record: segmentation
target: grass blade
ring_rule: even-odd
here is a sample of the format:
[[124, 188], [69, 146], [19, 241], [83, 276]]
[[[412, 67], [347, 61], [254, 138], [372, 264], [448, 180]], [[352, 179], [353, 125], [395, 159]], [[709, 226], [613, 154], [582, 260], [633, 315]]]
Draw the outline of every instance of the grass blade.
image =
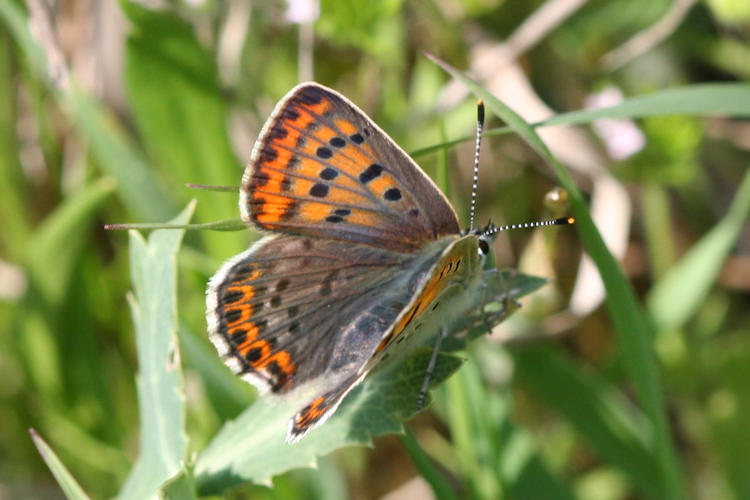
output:
[[67, 469], [47, 443], [38, 435], [34, 429], [30, 429], [31, 437], [41, 456], [51, 471], [66, 497], [71, 500], [85, 500], [89, 498], [88, 496]]
[[606, 301], [624, 356], [625, 366], [633, 382], [640, 401], [653, 427], [653, 441], [651, 445], [658, 458], [662, 484], [661, 496], [667, 498], [685, 498], [684, 483], [681, 469], [678, 463], [667, 421], [663, 394], [655, 355], [651, 342], [651, 333], [643, 313], [637, 301], [633, 290], [616, 261], [607, 248], [591, 217], [581, 194], [568, 172], [554, 157], [533, 128], [517, 114], [488, 91], [459, 71], [433, 56], [428, 56], [454, 77], [465, 84], [538, 153], [551, 165], [561, 185], [569, 192], [572, 213], [577, 219], [576, 227], [586, 250], [598, 268], [607, 291]]
[[452, 500], [459, 498], [443, 476], [441, 471], [433, 464], [430, 458], [421, 447], [411, 432], [407, 429], [405, 433], [400, 439], [415, 466], [421, 475], [430, 486], [435, 496], [439, 500]]
[[750, 168], [745, 174], [738, 189], [733, 202], [726, 216], [717, 224], [677, 262], [651, 290], [647, 299], [648, 311], [654, 324], [660, 331], [677, 328], [685, 324], [706, 296], [720, 271], [722, 264], [740, 235], [750, 213]]

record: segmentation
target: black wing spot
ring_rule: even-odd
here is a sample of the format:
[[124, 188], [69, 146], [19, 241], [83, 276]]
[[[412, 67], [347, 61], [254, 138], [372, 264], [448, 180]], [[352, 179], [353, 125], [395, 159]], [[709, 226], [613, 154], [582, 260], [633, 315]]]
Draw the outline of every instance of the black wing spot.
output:
[[278, 155], [277, 150], [271, 147], [266, 145], [260, 151], [259, 158], [260, 162], [265, 163], [273, 163], [277, 159]]
[[384, 170], [384, 168], [381, 164], [373, 163], [362, 172], [360, 173], [359, 178], [360, 182], [365, 184], [378, 177]]
[[327, 185], [320, 183], [315, 183], [310, 189], [309, 194], [315, 197], [321, 198], [325, 198], [328, 194], [329, 188]]
[[351, 210], [349, 209], [337, 209], [333, 212], [337, 215], [342, 216], [347, 216], [351, 214]]
[[248, 362], [252, 363], [260, 359], [262, 355], [262, 349], [258, 347], [257, 347], [250, 349], [245, 356], [245, 358]]
[[389, 201], [397, 201], [401, 199], [402, 197], [400, 190], [396, 188], [389, 188], [384, 194], [384, 198]]
[[236, 291], [229, 291], [224, 293], [223, 295], [223, 299], [226, 303], [230, 304], [234, 303], [238, 301], [244, 297], [244, 293], [239, 291], [234, 290]]
[[287, 289], [290, 283], [290, 279], [284, 278], [280, 280], [279, 281], [276, 286], [276, 291], [278, 292], [282, 292]]
[[329, 140], [329, 143], [333, 146], [338, 148], [342, 148], [346, 146], [346, 141], [340, 137], [334, 137]]
[[296, 169], [299, 165], [301, 161], [299, 157], [295, 155], [295, 156], [290, 157], [286, 165], [286, 170], [291, 170]]
[[235, 328], [232, 335], [229, 338], [229, 343], [235, 347], [243, 343], [246, 339], [247, 331], [243, 329]]
[[321, 146], [316, 150], [316, 154], [319, 158], [324, 159], [328, 159], [332, 157], [333, 153], [331, 149], [327, 147], [323, 146]]
[[286, 108], [281, 114], [281, 118], [285, 120], [288, 120], [294, 122], [298, 120], [300, 116], [299, 112], [291, 108]]
[[324, 91], [319, 88], [314, 86], [306, 87], [300, 90], [299, 96], [299, 100], [303, 103], [309, 105], [315, 105], [320, 103], [325, 97]]
[[329, 167], [328, 166], [319, 173], [319, 177], [325, 180], [332, 180], [336, 178], [339, 174], [339, 173], [336, 169]]
[[344, 221], [344, 218], [340, 216], [336, 215], [330, 215], [332, 216], [327, 216], [325, 220], [328, 222], [333, 223], [339, 223]]
[[277, 294], [278, 295], [275, 295], [271, 298], [270, 303], [272, 307], [276, 307], [280, 306], [282, 301], [281, 296]]
[[233, 309], [225, 313], [225, 319], [228, 323], [232, 323], [236, 321], [240, 318], [242, 314], [241, 310], [237, 309]]
[[282, 139], [286, 138], [288, 134], [288, 130], [282, 126], [277, 124], [270, 129], [269, 136], [272, 139]]
[[360, 144], [364, 142], [364, 139], [362, 135], [358, 133], [356, 133], [349, 136], [350, 140], [356, 144]]
[[268, 173], [262, 170], [257, 170], [252, 176], [251, 188], [257, 188], [265, 186], [269, 181], [270, 177]]

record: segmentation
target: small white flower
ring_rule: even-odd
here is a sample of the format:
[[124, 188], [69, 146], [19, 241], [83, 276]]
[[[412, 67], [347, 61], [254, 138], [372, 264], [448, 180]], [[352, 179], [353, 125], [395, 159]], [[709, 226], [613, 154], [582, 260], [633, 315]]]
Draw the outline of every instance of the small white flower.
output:
[[311, 23], [318, 19], [320, 12], [319, 0], [288, 0], [288, 4], [287, 9], [284, 14], [285, 19], [291, 23], [306, 24]]
[[[632, 120], [626, 119], [601, 119], [593, 122], [592, 127], [594, 131], [604, 144], [610, 157], [615, 160], [623, 160], [640, 151], [645, 145], [645, 136]], [[590, 109], [596, 109], [613, 106], [620, 103], [624, 98], [619, 88], [610, 85], [598, 93], [589, 95], [585, 100], [585, 108]]]

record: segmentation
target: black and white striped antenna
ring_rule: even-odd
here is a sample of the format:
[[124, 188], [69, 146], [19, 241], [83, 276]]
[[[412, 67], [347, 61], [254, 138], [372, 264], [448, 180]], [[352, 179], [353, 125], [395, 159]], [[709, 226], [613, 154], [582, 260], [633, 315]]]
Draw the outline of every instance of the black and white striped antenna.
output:
[[477, 105], [477, 127], [475, 147], [474, 165], [473, 172], [473, 177], [471, 193], [470, 220], [469, 232], [474, 231], [474, 222], [475, 218], [478, 183], [478, 179], [480, 155], [480, 147], [485, 117], [483, 100], [479, 99]]
[[575, 218], [571, 217], [564, 217], [555, 219], [514, 224], [509, 224], [501, 226], [496, 226], [491, 223], [481, 232], [482, 236], [493, 236], [498, 233], [509, 230], [522, 229], [531, 229], [539, 227], [559, 225], [570, 225], [575, 223]]

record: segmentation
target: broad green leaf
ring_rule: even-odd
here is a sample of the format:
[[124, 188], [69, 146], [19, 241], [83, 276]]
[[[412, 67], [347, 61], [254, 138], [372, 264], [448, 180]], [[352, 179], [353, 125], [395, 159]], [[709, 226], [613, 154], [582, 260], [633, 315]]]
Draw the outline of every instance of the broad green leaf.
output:
[[724, 261], [739, 237], [750, 216], [750, 169], [748, 169], [738, 189], [734, 200], [725, 217], [716, 225], [681, 258], [650, 291], [647, 300], [648, 310], [655, 326], [660, 330], [674, 329], [683, 325], [690, 319], [706, 296], [719, 273]]
[[197, 500], [198, 497], [195, 490], [195, 486], [189, 472], [183, 469], [182, 471], [162, 486], [158, 493], [160, 499], [167, 500]]
[[[129, 300], [135, 327], [136, 345], [139, 363], [139, 371], [136, 381], [141, 429], [139, 456], [119, 495], [121, 499], [155, 498], [159, 487], [167, 480], [179, 473], [186, 453], [187, 441], [184, 428], [185, 417], [183, 384], [177, 335], [176, 256], [184, 231], [178, 230], [157, 230], [150, 235], [147, 242], [138, 232], [130, 231], [130, 262], [134, 293]], [[172, 222], [180, 224], [187, 223], [192, 214], [195, 202], [191, 202]]]
[[[401, 421], [413, 416], [418, 395], [431, 354], [431, 349], [421, 348], [402, 362], [388, 370], [373, 374], [366, 383], [354, 389], [346, 398], [334, 416], [322, 426], [313, 430], [298, 443], [290, 445], [284, 442], [289, 420], [304, 404], [307, 400], [292, 400], [275, 403], [260, 399], [234, 421], [227, 423], [209, 445], [199, 455], [195, 470], [198, 487], [201, 494], [216, 493], [241, 483], [269, 484], [272, 477], [294, 468], [315, 466], [318, 457], [346, 445], [371, 445], [370, 435], [403, 432]], [[433, 386], [443, 380], [460, 366], [460, 359], [450, 354], [441, 354], [432, 379]]]
[[30, 429], [31, 437], [41, 456], [54, 476], [58, 484], [67, 498], [71, 500], [84, 500], [89, 498], [88, 496], [67, 469], [47, 443], [38, 435], [34, 429]]
[[503, 120], [551, 165], [561, 185], [569, 192], [572, 213], [576, 218], [576, 227], [586, 250], [598, 268], [607, 292], [606, 301], [623, 353], [624, 362], [646, 413], [653, 427], [653, 448], [658, 457], [662, 496], [669, 498], [685, 498], [684, 482], [673, 445], [666, 417], [664, 402], [655, 354], [651, 342], [651, 333], [643, 313], [637, 301], [633, 290], [616, 261], [607, 248], [591, 217], [581, 194], [570, 175], [551, 153], [533, 128], [516, 113], [492, 94], [462, 73], [431, 55], [430, 58], [454, 77], [462, 82], [484, 101], [486, 106]]
[[45, 299], [52, 303], [59, 303], [69, 284], [74, 265], [91, 230], [91, 221], [103, 202], [115, 192], [116, 184], [112, 178], [106, 177], [94, 182], [68, 197], [36, 230], [31, 239], [27, 255], [29, 270], [34, 283]]
[[[294, 446], [284, 442], [289, 420], [308, 400], [304, 396], [289, 400], [274, 402], [259, 400], [234, 421], [227, 423], [213, 440], [199, 456], [196, 466], [196, 479], [200, 493], [215, 493], [244, 482], [268, 484], [272, 477], [294, 468], [315, 466], [317, 457], [346, 445], [370, 445], [370, 436], [403, 432], [402, 422], [416, 414], [416, 403], [433, 348], [421, 347], [406, 357], [403, 361], [376, 371], [366, 379], [364, 383], [350, 393], [332, 418], [322, 426], [312, 431]], [[493, 281], [491, 287], [499, 286], [503, 297], [506, 293], [513, 298], [518, 298], [538, 288], [544, 281], [519, 275], [507, 290]], [[453, 354], [440, 353], [430, 387], [436, 386], [460, 366], [462, 360]], [[460, 323], [458, 329], [467, 329], [470, 324]], [[506, 272], [504, 284], [512, 282]], [[453, 350], [463, 344], [452, 343]], [[492, 278], [498, 277], [500, 273], [494, 272]]]

